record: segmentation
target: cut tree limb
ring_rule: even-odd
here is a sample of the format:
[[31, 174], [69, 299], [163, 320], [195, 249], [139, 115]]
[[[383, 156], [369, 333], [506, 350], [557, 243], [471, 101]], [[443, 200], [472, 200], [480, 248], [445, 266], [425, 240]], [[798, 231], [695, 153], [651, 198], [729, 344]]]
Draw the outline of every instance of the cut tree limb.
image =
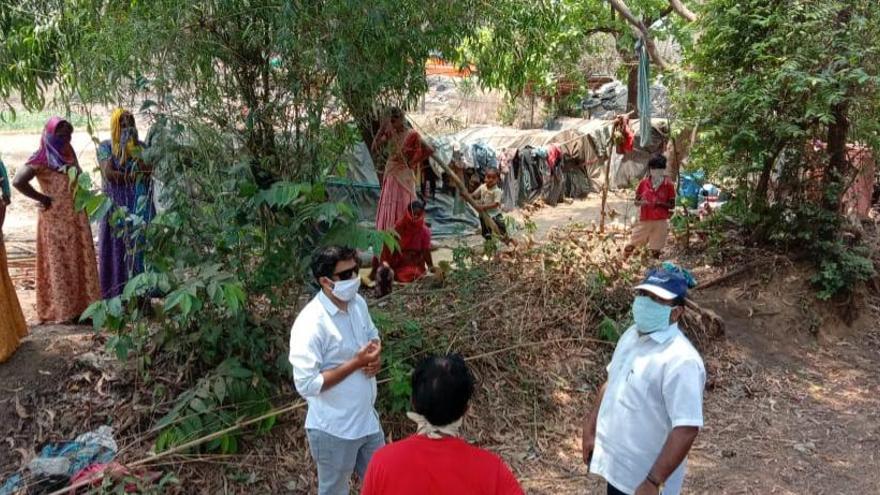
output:
[[679, 15], [685, 19], [690, 22], [694, 22], [697, 18], [696, 14], [688, 9], [686, 5], [680, 0], [669, 0], [669, 3], [675, 12]]
[[651, 58], [662, 71], [668, 71], [670, 67], [663, 58], [651, 35], [647, 26], [633, 14], [623, 0], [609, 0], [610, 5], [617, 12], [632, 26], [637, 36], [643, 39]]
[[449, 166], [432, 157], [431, 159], [440, 165], [445, 173], [451, 178], [455, 186], [459, 191], [463, 199], [477, 211], [483, 221], [490, 229], [494, 235], [506, 242], [511, 239], [507, 236], [503, 236], [497, 227], [494, 220], [485, 212], [480, 210], [475, 200], [470, 195], [464, 184], [455, 172], [449, 168]]

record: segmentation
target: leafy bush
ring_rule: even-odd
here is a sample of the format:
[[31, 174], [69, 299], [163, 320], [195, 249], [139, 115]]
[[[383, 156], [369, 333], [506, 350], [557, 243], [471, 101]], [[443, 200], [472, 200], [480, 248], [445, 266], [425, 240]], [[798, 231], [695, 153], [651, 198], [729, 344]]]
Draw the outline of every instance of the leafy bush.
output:
[[610, 342], [616, 343], [623, 333], [621, 325], [617, 322], [609, 317], [606, 316], [597, 327], [597, 334], [600, 339]]
[[388, 385], [380, 389], [378, 405], [380, 410], [392, 413], [401, 413], [410, 409], [411, 386], [410, 375], [420, 358], [439, 348], [437, 343], [428, 342], [420, 324], [413, 320], [397, 320], [388, 313], [380, 311], [373, 311], [372, 317], [380, 332], [383, 344], [383, 366], [382, 377], [388, 380]]

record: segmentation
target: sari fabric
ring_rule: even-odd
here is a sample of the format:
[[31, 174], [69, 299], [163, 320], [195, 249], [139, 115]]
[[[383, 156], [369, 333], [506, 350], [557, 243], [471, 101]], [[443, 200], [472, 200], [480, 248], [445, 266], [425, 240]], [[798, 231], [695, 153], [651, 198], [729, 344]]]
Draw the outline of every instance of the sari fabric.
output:
[[431, 232], [425, 224], [423, 215], [415, 219], [410, 212], [406, 211], [403, 218], [397, 223], [395, 230], [399, 237], [399, 250], [393, 253], [386, 248], [382, 252], [382, 261], [388, 264], [394, 271], [396, 282], [409, 283], [423, 276], [426, 272], [424, 253], [430, 250], [431, 238]]
[[43, 322], [63, 323], [77, 319], [86, 308], [100, 298], [95, 252], [88, 218], [84, 212], [76, 211], [67, 175], [45, 168], [37, 169], [36, 174], [42, 192], [52, 198], [52, 207], [39, 212], [37, 232], [37, 247], [36, 292], [38, 318]]
[[[104, 192], [113, 202], [116, 207], [125, 209], [127, 218], [114, 218], [114, 209], [107, 213], [100, 223], [98, 246], [100, 283], [102, 298], [108, 299], [121, 294], [129, 278], [144, 272], [144, 236], [137, 234], [132, 223], [131, 215], [138, 217], [145, 223], [149, 223], [155, 215], [152, 181], [149, 176], [138, 175], [135, 181], [123, 183], [115, 183], [105, 179], [103, 185]], [[138, 172], [139, 161], [128, 153], [142, 148], [143, 144], [139, 142], [123, 149], [118, 142], [118, 118], [111, 122], [111, 131], [112, 139], [102, 142], [98, 150], [98, 162], [109, 161], [112, 169], [122, 173]]]
[[47, 168], [55, 172], [64, 172], [68, 166], [78, 167], [77, 159], [70, 140], [56, 136], [55, 132], [58, 126], [66, 121], [59, 117], [55, 116], [50, 119], [45, 126], [41, 138], [40, 148], [27, 160], [26, 165], [36, 169], [43, 168]]
[[417, 198], [416, 189], [419, 182], [417, 175], [420, 171], [421, 163], [431, 155], [431, 149], [424, 144], [419, 133], [413, 130], [396, 134], [389, 140], [390, 154], [386, 164], [377, 212], [376, 225], [377, 230], [392, 230], [400, 219], [406, 214], [409, 204]]

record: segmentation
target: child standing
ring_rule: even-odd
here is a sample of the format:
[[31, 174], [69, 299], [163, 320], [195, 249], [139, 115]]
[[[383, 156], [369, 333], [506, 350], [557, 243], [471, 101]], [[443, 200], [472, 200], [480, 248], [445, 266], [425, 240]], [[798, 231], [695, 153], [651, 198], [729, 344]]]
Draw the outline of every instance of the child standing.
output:
[[[502, 237], [507, 238], [507, 233], [503, 217], [500, 210], [503, 194], [502, 189], [498, 186], [499, 178], [499, 173], [497, 169], [491, 168], [485, 172], [485, 183], [481, 185], [474, 191], [473, 196], [478, 205], [478, 211], [484, 212], [494, 221], [496, 226]], [[489, 225], [487, 225], [481, 214], [480, 219], [482, 235], [486, 240], [492, 238], [492, 231]]]
[[674, 208], [676, 193], [674, 184], [666, 175], [667, 159], [661, 155], [656, 155], [648, 161], [649, 175], [639, 183], [636, 193], [636, 206], [640, 207], [640, 216], [639, 221], [633, 228], [631, 238], [624, 252], [624, 257], [628, 258], [637, 247], [647, 246], [654, 258], [659, 258], [667, 239], [669, 219]]

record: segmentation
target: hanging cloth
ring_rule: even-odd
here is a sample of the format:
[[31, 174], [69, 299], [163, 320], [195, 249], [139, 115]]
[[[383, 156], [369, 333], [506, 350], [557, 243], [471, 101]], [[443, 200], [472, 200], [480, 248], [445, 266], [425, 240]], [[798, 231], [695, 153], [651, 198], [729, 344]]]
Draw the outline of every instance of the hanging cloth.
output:
[[651, 120], [650, 74], [650, 61], [647, 49], [644, 40], [640, 38], [636, 44], [636, 50], [639, 56], [638, 79], [638, 97], [637, 102], [639, 114], [640, 126], [640, 144], [643, 149], [651, 144], [651, 135], [652, 131]]

